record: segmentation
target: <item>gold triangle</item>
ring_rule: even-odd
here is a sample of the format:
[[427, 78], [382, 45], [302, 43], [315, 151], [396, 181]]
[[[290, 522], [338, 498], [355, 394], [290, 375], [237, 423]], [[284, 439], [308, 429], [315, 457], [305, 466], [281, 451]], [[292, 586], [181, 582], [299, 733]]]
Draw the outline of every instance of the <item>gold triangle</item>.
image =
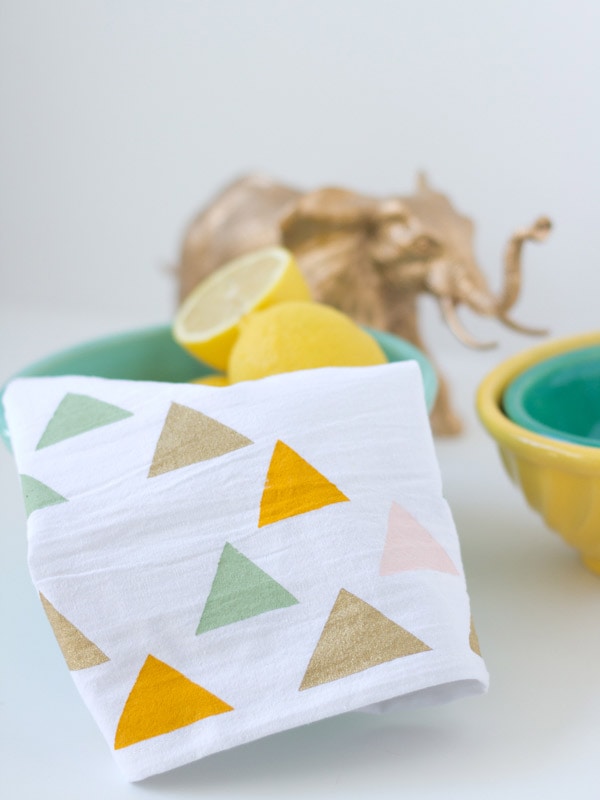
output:
[[187, 726], [205, 718], [234, 710], [229, 705], [167, 664], [149, 654], [136, 680], [124, 706], [117, 728], [114, 746], [115, 750], [127, 747], [138, 742]]
[[258, 526], [260, 527], [332, 504], [350, 500], [337, 487], [284, 442], [279, 440], [276, 444], [272, 456], [261, 500]]
[[299, 688], [303, 690], [336, 680], [395, 659], [427, 651], [432, 649], [411, 633], [395, 623], [369, 604], [342, 588], [328, 618]]
[[479, 641], [472, 616], [470, 622], [470, 627], [469, 644], [472, 651], [481, 657], [481, 653]]
[[40, 597], [44, 610], [53, 629], [54, 634], [70, 671], [85, 669], [107, 662], [109, 658], [91, 641], [78, 629], [61, 614], [55, 608], [41, 592]]
[[152, 477], [203, 461], [215, 458], [253, 443], [250, 439], [214, 419], [186, 406], [173, 402], [170, 407], [157, 443], [148, 477]]

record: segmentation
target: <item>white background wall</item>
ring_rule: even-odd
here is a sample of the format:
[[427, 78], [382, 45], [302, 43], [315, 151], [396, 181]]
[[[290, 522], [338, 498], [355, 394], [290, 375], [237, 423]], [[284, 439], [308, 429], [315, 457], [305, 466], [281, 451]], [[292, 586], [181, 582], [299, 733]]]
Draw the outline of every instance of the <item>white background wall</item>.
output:
[[[600, 264], [600, 117], [598, 83], [600, 72], [600, 4], [594, 0], [413, 0], [195, 0], [0, 0], [0, 287], [4, 304], [18, 320], [28, 318], [32, 308], [54, 308], [118, 320], [120, 327], [169, 319], [175, 303], [175, 285], [165, 269], [176, 260], [183, 227], [196, 210], [227, 181], [254, 168], [307, 188], [336, 183], [371, 193], [408, 193], [420, 168], [477, 222], [477, 252], [494, 288], [500, 283], [501, 250], [510, 231], [546, 212], [557, 225], [549, 243], [527, 250], [525, 289], [515, 313], [523, 322], [549, 325], [556, 335], [596, 327]], [[464, 312], [465, 324], [483, 338], [498, 337], [514, 349], [531, 343]], [[462, 350], [438, 324], [437, 311], [425, 301], [426, 328], [440, 346]]]
[[[514, 315], [524, 322], [549, 325], [556, 336], [598, 327], [600, 287], [600, 0], [580, 0], [7, 0], [0, 0], [0, 382], [35, 358], [93, 336], [171, 318], [176, 288], [165, 267], [175, 261], [185, 222], [218, 188], [239, 173], [255, 168], [309, 188], [333, 182], [373, 193], [408, 193], [420, 167], [477, 222], [477, 251], [492, 285], [498, 287], [503, 244], [512, 230], [546, 212], [557, 225], [549, 242], [526, 252], [525, 287]], [[446, 495], [457, 521], [478, 631], [493, 681], [488, 697], [366, 722], [345, 716], [264, 740], [157, 779], [148, 787], [153, 797], [314, 798], [417, 797], [421, 800], [598, 798], [598, 584], [534, 514], [504, 474], [491, 441], [473, 419], [473, 394], [479, 378], [502, 356], [532, 343], [466, 311], [463, 320], [476, 335], [501, 341], [500, 349], [477, 355], [463, 348], [441, 325], [433, 303], [423, 302], [427, 338], [450, 377], [459, 412], [469, 418], [465, 438], [437, 444]], [[66, 670], [26, 572], [25, 522], [12, 457], [0, 446], [0, 576], [3, 686], [4, 780], [9, 798], [141, 798], [140, 789], [123, 783]]]

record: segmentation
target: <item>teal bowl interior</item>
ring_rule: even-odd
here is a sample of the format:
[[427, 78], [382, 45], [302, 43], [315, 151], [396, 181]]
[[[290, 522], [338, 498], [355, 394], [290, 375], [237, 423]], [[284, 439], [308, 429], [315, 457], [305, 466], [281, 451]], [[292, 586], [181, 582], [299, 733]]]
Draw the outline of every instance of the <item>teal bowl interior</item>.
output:
[[[214, 373], [213, 369], [189, 355], [173, 340], [170, 324], [123, 333], [88, 342], [52, 355], [25, 368], [12, 378], [69, 375], [94, 376], [115, 379], [168, 382], [185, 382]], [[431, 411], [437, 392], [438, 384], [432, 364], [421, 351], [408, 342], [389, 333], [367, 329], [378, 342], [389, 361], [416, 360], [421, 369], [427, 406]], [[4, 388], [0, 392], [0, 436], [10, 448], [10, 442], [1, 400]]]
[[512, 421], [536, 433], [586, 446], [600, 447], [600, 345], [567, 352], [540, 362], [519, 375], [506, 389], [503, 396], [503, 407], [506, 414]]

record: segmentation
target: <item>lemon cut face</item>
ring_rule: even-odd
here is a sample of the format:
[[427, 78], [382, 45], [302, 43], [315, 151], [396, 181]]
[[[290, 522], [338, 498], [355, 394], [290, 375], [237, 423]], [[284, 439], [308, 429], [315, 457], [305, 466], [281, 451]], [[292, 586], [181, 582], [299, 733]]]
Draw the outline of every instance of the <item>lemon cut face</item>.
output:
[[310, 290], [291, 252], [282, 247], [269, 247], [243, 256], [225, 264], [198, 285], [183, 302], [176, 315], [173, 330], [174, 339], [190, 353], [216, 369], [225, 370], [231, 350], [238, 337], [240, 321], [251, 312], [268, 307], [277, 303], [295, 300], [305, 301], [310, 300]]

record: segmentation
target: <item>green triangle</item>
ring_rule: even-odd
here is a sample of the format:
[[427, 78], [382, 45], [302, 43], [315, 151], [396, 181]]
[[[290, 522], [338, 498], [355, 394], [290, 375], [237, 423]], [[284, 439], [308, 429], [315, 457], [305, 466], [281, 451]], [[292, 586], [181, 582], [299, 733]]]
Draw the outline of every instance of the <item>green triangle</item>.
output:
[[298, 603], [297, 599], [266, 573], [227, 542], [221, 555], [214, 580], [196, 632], [198, 634], [280, 608], [288, 607]]
[[119, 421], [133, 415], [129, 411], [85, 395], [68, 393], [59, 404], [47, 426], [36, 448], [38, 450], [79, 434]]
[[64, 502], [67, 502], [67, 499], [43, 483], [27, 474], [20, 475], [27, 518], [33, 511]]

